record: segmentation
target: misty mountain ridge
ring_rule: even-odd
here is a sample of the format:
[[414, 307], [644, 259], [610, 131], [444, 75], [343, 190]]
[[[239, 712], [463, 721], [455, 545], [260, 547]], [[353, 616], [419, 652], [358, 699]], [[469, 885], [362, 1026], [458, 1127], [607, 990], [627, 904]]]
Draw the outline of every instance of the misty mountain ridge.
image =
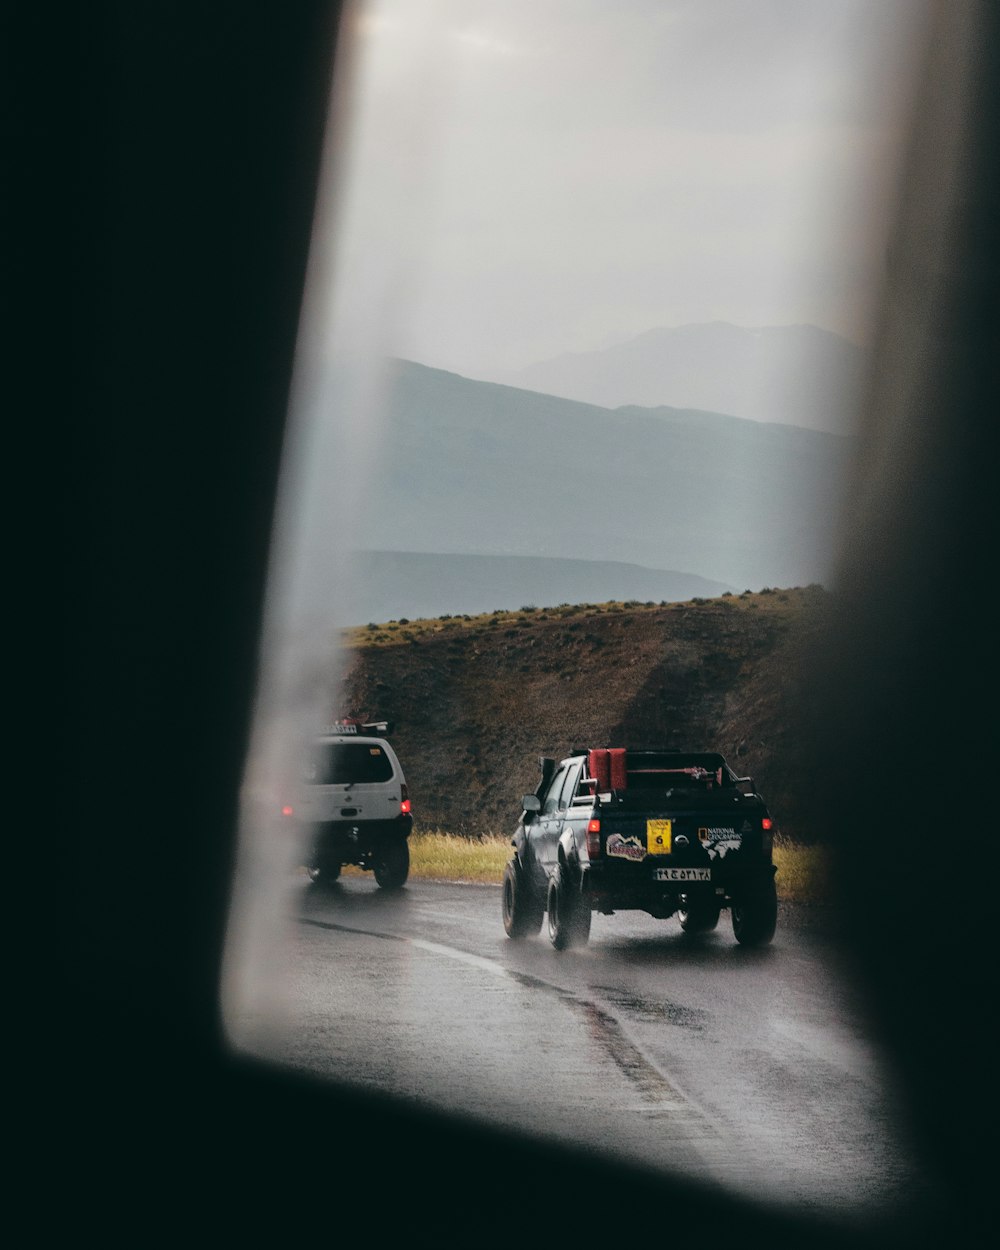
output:
[[347, 625], [453, 615], [475, 615], [500, 610], [513, 611], [525, 606], [548, 607], [569, 604], [639, 601], [660, 603], [717, 597], [736, 588], [691, 574], [654, 569], [620, 562], [535, 557], [365, 550], [352, 553], [353, 574], [336, 608], [339, 619]]
[[[736, 589], [821, 584], [829, 575], [844, 474], [854, 445], [850, 438], [794, 426], [761, 423], [720, 413], [667, 408], [614, 410], [437, 370], [410, 361], [394, 360], [386, 386], [379, 436], [386, 452], [366, 488], [365, 520], [356, 546], [370, 551], [532, 557], [625, 565], [689, 574]], [[623, 597], [594, 588], [587, 601]], [[525, 603], [540, 596], [527, 588], [514, 597]], [[672, 598], [655, 592], [628, 597]]]
[[720, 412], [759, 422], [775, 422], [841, 434], [852, 433], [864, 383], [866, 352], [848, 339], [812, 324], [743, 328], [724, 321], [652, 329], [625, 341], [600, 350], [565, 354], [494, 376], [495, 381], [610, 408], [629, 406], [656, 408], [665, 406]]

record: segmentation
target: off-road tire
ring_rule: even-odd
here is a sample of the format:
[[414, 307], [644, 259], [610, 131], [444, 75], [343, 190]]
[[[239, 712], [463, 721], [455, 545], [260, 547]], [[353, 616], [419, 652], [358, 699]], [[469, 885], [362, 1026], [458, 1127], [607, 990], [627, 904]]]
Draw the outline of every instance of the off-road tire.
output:
[[739, 898], [734, 898], [731, 907], [731, 917], [734, 936], [740, 945], [751, 947], [763, 946], [770, 942], [775, 933], [777, 916], [777, 897], [775, 883], [773, 879], [751, 888]]
[[546, 904], [549, 939], [556, 951], [586, 945], [590, 935], [591, 921], [591, 909], [586, 898], [575, 888], [564, 867], [560, 865], [556, 869], [549, 881]]
[[373, 858], [373, 870], [377, 885], [385, 890], [399, 890], [405, 883], [408, 876], [410, 861], [408, 842], [404, 839], [395, 837], [384, 839], [375, 852]]
[[325, 886], [330, 885], [337, 881], [340, 875], [342, 864], [337, 861], [325, 861], [321, 864], [312, 864], [307, 867], [307, 873], [312, 883], [318, 886]]
[[516, 859], [512, 859], [505, 867], [502, 882], [502, 910], [504, 929], [509, 938], [516, 940], [537, 935], [541, 928], [545, 909]]

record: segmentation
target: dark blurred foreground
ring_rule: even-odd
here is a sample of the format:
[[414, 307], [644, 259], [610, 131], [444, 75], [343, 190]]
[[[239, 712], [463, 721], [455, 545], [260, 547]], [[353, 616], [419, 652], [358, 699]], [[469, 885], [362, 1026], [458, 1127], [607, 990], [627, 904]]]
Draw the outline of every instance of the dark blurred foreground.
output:
[[[848, 1239], [799, 1215], [787, 1220], [668, 1181], [478, 1131], [229, 1056], [221, 1040], [217, 992], [272, 505], [304, 271], [336, 9], [316, 2], [297, 5], [101, 5], [91, 11], [80, 58], [88, 81], [68, 114], [84, 154], [77, 298], [79, 481], [80, 707], [88, 720], [80, 757], [83, 805], [78, 982], [83, 1050], [77, 1071], [96, 1144], [73, 1166], [73, 1222], [111, 1243], [145, 1232], [344, 1237], [347, 1209], [375, 1233], [462, 1244], [694, 1233], [708, 1244], [762, 1239], [773, 1245], [839, 1246]], [[993, 979], [992, 806], [982, 798], [996, 758], [991, 685], [996, 630], [983, 593], [993, 567], [993, 434], [997, 411], [998, 6], [939, 4], [887, 280], [877, 374], [871, 386], [867, 448], [843, 550], [843, 613], [818, 660], [801, 727], [826, 778], [815, 812], [849, 849], [852, 871], [839, 882], [855, 967], [905, 1080], [921, 1150], [943, 1181], [940, 1218], [919, 1228], [871, 1229], [872, 1244], [928, 1245], [952, 1234], [981, 1245], [991, 1216], [994, 1035], [986, 1020]]]

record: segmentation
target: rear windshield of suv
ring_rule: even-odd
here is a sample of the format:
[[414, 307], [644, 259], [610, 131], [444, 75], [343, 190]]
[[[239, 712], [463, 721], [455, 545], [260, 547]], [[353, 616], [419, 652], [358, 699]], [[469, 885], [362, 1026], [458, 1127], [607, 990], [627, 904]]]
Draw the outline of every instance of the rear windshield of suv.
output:
[[383, 748], [375, 743], [354, 742], [321, 744], [315, 748], [312, 759], [306, 771], [306, 781], [316, 784], [358, 784], [389, 781], [393, 775], [392, 764]]

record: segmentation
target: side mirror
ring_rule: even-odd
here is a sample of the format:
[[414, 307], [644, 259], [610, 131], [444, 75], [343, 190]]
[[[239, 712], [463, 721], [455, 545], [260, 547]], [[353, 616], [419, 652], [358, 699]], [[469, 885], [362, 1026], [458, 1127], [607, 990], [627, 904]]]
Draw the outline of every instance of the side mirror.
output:
[[541, 802], [539, 798], [535, 793], [527, 794], [522, 797], [522, 808], [525, 813], [534, 813], [540, 811], [541, 807]]

